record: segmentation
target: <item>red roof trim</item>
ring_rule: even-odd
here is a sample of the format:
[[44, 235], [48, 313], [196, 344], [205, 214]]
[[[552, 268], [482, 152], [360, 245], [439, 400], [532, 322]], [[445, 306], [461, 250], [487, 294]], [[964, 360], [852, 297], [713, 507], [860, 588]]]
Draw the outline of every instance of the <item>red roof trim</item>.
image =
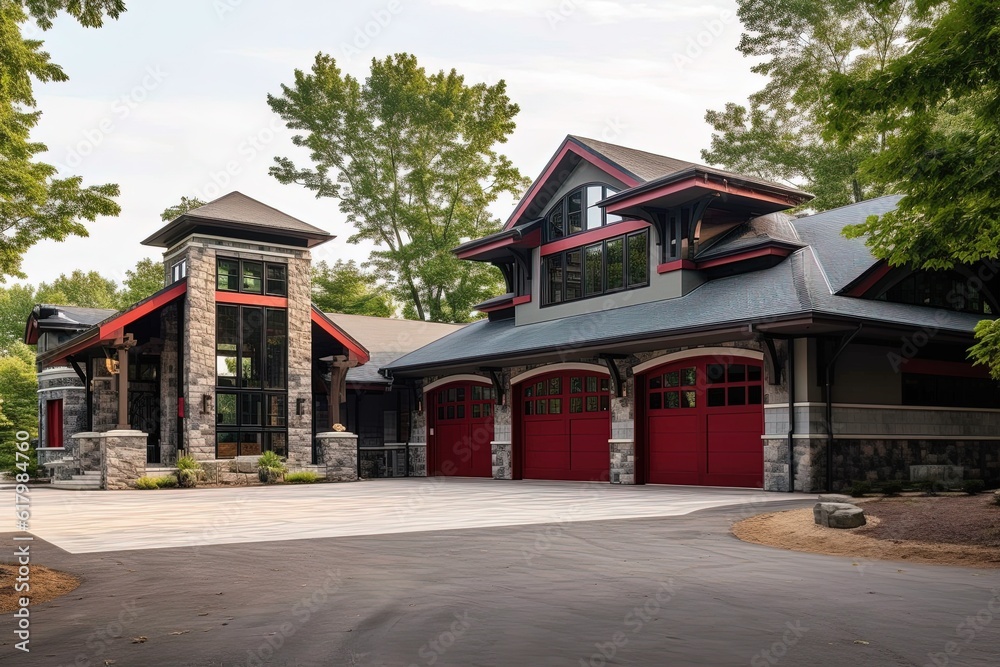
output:
[[786, 257], [791, 254], [792, 248], [769, 247], [753, 250], [708, 260], [696, 262], [696, 269], [703, 269], [726, 265], [760, 257], [773, 256]]
[[575, 234], [541, 246], [540, 252], [542, 257], [562, 251], [586, 245], [632, 232], [639, 231], [650, 227], [650, 223], [643, 220], [625, 220], [596, 229]]
[[100, 331], [99, 336], [100, 340], [108, 340], [114, 337], [126, 326], [147, 315], [165, 306], [187, 292], [187, 282], [183, 281], [172, 287], [145, 301], [141, 302], [131, 309], [123, 312], [100, 324]]
[[485, 307], [477, 308], [478, 312], [491, 313], [511, 308], [515, 305], [514, 300], [516, 299], [512, 298]]
[[342, 344], [354, 355], [358, 358], [360, 366], [370, 361], [370, 354], [360, 343], [356, 341], [329, 319], [320, 311], [314, 306], [311, 307], [311, 321], [322, 329], [336, 340]]
[[844, 295], [854, 297], [861, 297], [868, 293], [876, 284], [889, 274], [892, 269], [888, 264], [883, 261], [868, 270], [862, 279], [853, 286], [843, 292]]
[[568, 153], [572, 153], [589, 162], [620, 181], [629, 187], [635, 187], [642, 182], [609, 161], [603, 160], [581, 146], [571, 138], [567, 137], [556, 154], [548, 163], [542, 173], [533, 183], [512, 214], [504, 225], [505, 230], [511, 228], [538, 194], [543, 185], [547, 182], [563, 159]]
[[694, 188], [716, 191], [722, 193], [740, 196], [783, 205], [787, 207], [789, 203], [787, 199], [731, 184], [726, 185], [702, 178], [693, 175], [693, 177], [657, 188], [626, 197], [605, 207], [606, 212], [611, 213], [619, 212], [631, 207], [638, 206], [671, 194]]
[[681, 259], [657, 265], [657, 273], [662, 274], [683, 269], [696, 269], [696, 264], [692, 260]]
[[532, 299], [531, 295], [523, 295], [514, 297], [512, 304], [516, 306], [521, 305], [527, 303], [531, 303]]
[[218, 303], [228, 304], [251, 305], [279, 308], [288, 308], [288, 299], [285, 297], [251, 294], [223, 291], [216, 291], [214, 300]]
[[457, 257], [464, 260], [474, 259], [494, 250], [515, 247], [533, 248], [538, 246], [541, 241], [541, 229], [536, 229], [521, 238], [516, 238], [512, 236], [494, 241], [477, 247], [456, 252]]

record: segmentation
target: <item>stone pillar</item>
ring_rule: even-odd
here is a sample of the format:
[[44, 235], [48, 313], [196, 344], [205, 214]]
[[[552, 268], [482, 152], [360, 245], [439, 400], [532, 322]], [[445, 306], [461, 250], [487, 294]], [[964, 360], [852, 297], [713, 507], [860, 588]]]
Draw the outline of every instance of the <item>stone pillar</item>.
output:
[[326, 480], [336, 482], [357, 480], [357, 447], [358, 439], [357, 434], [346, 432], [328, 432], [316, 434], [317, 450], [317, 463], [326, 468]]
[[504, 480], [508, 480], [512, 479], [512, 443], [508, 441], [495, 441], [491, 441], [492, 459], [492, 473], [493, 479]]
[[134, 430], [113, 430], [99, 435], [99, 441], [102, 460], [101, 471], [101, 485], [103, 489], [114, 490], [133, 488], [136, 480], [145, 475], [147, 434]]
[[423, 477], [427, 476], [427, 455], [425, 442], [411, 442], [408, 446], [409, 468], [409, 476], [414, 477]]
[[72, 436], [67, 447], [67, 455], [72, 457], [80, 474], [89, 471], [102, 470], [102, 462], [101, 439], [103, 434], [98, 432], [81, 432]]
[[634, 439], [609, 439], [610, 464], [609, 468], [610, 476], [610, 482], [614, 484], [635, 485], [635, 467], [636, 463]]

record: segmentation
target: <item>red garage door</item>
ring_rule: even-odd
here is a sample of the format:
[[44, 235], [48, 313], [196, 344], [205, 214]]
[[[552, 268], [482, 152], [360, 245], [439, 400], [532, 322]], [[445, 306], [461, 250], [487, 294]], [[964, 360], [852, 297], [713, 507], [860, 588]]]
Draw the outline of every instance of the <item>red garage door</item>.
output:
[[529, 379], [516, 389], [520, 397], [522, 477], [528, 479], [595, 481], [607, 481], [609, 477], [609, 451], [610, 423], [608, 377], [589, 371], [563, 371]]
[[741, 357], [715, 357], [689, 359], [657, 368], [643, 375], [646, 439], [647, 481], [651, 483], [718, 486], [763, 487], [763, 404], [762, 366], [760, 361]]
[[428, 474], [476, 477], [492, 477], [492, 461], [491, 442], [494, 436], [493, 416], [494, 392], [491, 386], [468, 382], [457, 382], [433, 389], [428, 394], [428, 401], [430, 405], [428, 439]]

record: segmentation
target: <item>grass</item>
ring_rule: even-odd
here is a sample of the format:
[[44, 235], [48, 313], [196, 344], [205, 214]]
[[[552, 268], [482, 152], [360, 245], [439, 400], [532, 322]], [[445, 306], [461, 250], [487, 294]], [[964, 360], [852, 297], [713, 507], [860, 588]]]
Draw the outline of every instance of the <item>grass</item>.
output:
[[318, 482], [321, 478], [319, 475], [311, 471], [300, 471], [286, 474], [284, 479], [288, 483], [309, 484]]

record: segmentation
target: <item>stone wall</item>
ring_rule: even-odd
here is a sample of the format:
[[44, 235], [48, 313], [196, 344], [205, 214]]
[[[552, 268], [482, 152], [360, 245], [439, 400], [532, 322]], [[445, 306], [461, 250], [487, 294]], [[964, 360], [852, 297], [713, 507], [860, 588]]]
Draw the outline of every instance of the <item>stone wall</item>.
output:
[[94, 388], [92, 397], [93, 403], [93, 432], [103, 432], [115, 429], [118, 423], [118, 412], [117, 377], [110, 373], [103, 359], [92, 359], [93, 370], [92, 376]]
[[127, 430], [114, 430], [101, 434], [98, 438], [102, 460], [101, 473], [101, 485], [103, 489], [114, 490], [133, 488], [136, 480], [145, 475], [147, 452], [147, 435], [141, 431]]
[[425, 442], [410, 442], [408, 449], [409, 475], [412, 477], [423, 477], [427, 476], [427, 454]]
[[[312, 462], [313, 423], [312, 374], [311, 269], [309, 252], [303, 250], [288, 259], [288, 380], [288, 462], [305, 465]], [[296, 415], [297, 399], [302, 399], [303, 406], [302, 415]], [[269, 257], [268, 261], [275, 261], [273, 257]]]
[[491, 444], [492, 460], [492, 475], [493, 479], [502, 479], [509, 480], [513, 478], [512, 469], [512, 443], [509, 441], [493, 441]]
[[357, 446], [358, 440], [355, 434], [347, 432], [327, 432], [316, 434], [317, 450], [317, 463], [325, 468], [327, 480], [336, 482], [357, 480]]
[[101, 433], [95, 432], [82, 432], [71, 436], [67, 454], [74, 460], [75, 468], [81, 473], [88, 471], [96, 471], [102, 469]]
[[[179, 370], [186, 381], [185, 412], [183, 423], [183, 442], [186, 453], [199, 460], [214, 460], [216, 451], [214, 406], [216, 377], [216, 318], [215, 301], [216, 275], [216, 252], [214, 248], [189, 244], [181, 255], [174, 256], [171, 261], [176, 262], [186, 255], [188, 271], [188, 286], [184, 304], [183, 368]], [[205, 395], [209, 397], [211, 409], [206, 412], [203, 408]]]
[[616, 484], [631, 485], [636, 483], [635, 465], [636, 466], [635, 444], [632, 439], [622, 440], [609, 440], [610, 460], [609, 477], [611, 483]]
[[178, 305], [174, 303], [165, 307], [161, 316], [161, 336], [163, 346], [160, 358], [160, 412], [161, 418], [160, 439], [161, 464], [172, 465], [177, 461], [178, 442], [177, 415], [180, 381], [178, 352], [179, 348], [178, 315]]

